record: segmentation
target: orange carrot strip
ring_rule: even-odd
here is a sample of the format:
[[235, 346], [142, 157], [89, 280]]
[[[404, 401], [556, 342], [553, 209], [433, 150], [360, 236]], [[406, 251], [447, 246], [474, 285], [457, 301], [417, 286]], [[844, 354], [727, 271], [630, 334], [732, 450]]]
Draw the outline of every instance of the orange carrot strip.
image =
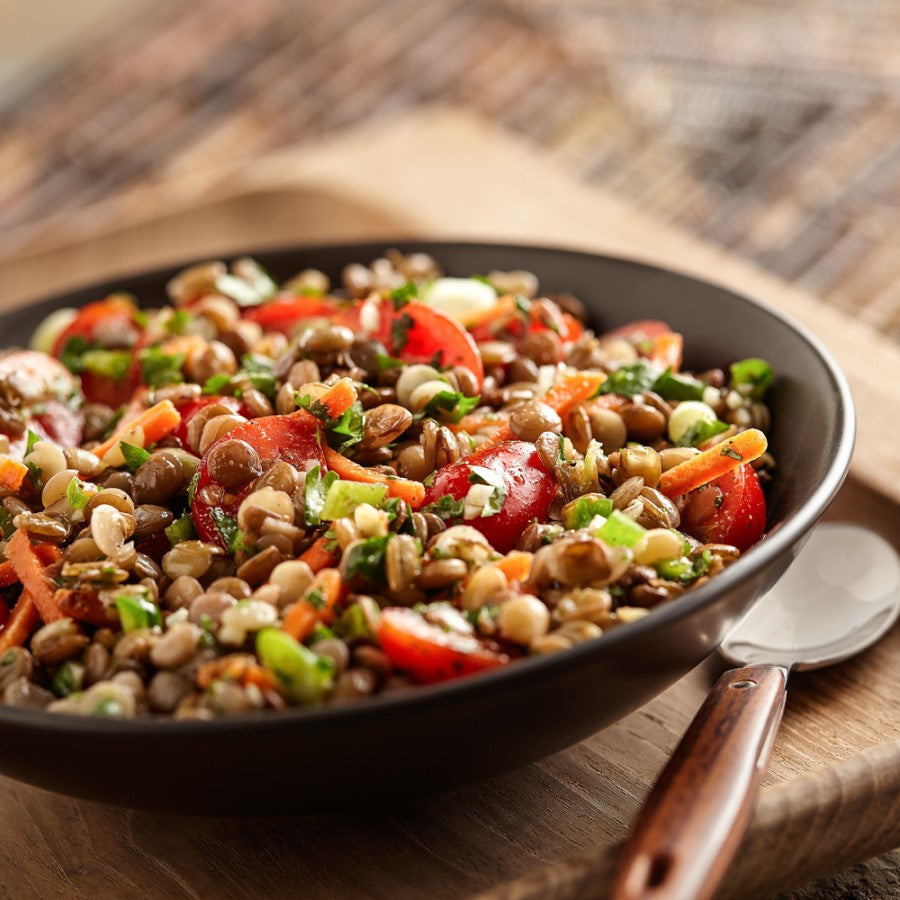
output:
[[386, 486], [388, 495], [402, 499], [414, 508], [418, 508], [424, 500], [425, 492], [424, 486], [420, 483], [397, 477], [388, 476], [378, 471], [361, 466], [326, 445], [323, 449], [327, 468], [337, 473], [341, 479], [372, 484], [382, 484]]
[[767, 440], [765, 435], [757, 429], [748, 429], [703, 451], [663, 473], [660, 479], [659, 490], [670, 498], [678, 497], [740, 467], [762, 455], [767, 450]]
[[[333, 419], [339, 418], [357, 399], [357, 391], [351, 380], [347, 378], [342, 378], [316, 399], [316, 402], [325, 406], [329, 417]], [[308, 417], [315, 426], [321, 425], [310, 412], [304, 409], [298, 409], [292, 416], [300, 418]]]
[[163, 400], [146, 410], [135, 418], [121, 423], [111, 437], [93, 449], [94, 454], [101, 458], [118, 444], [121, 439], [136, 428], [140, 427], [144, 430], [145, 444], [148, 445], [156, 442], [173, 431], [181, 421], [181, 416], [170, 400]]
[[8, 556], [20, 580], [30, 595], [43, 621], [49, 623], [64, 617], [54, 601], [54, 590], [44, 573], [47, 556], [58, 558], [60, 554], [57, 548], [52, 548], [55, 553], [48, 550], [42, 550], [40, 556], [32, 545], [26, 532], [17, 530], [9, 540], [7, 546]]
[[523, 582], [527, 580], [530, 574], [532, 561], [532, 554], [522, 551], [512, 551], [503, 558], [494, 563], [507, 577], [509, 581], [514, 581]]
[[[289, 610], [283, 621], [282, 629], [296, 640], [302, 642], [312, 633], [318, 623], [330, 624], [334, 621], [338, 605], [346, 593], [339, 571], [334, 568], [326, 568], [319, 572], [307, 591], [305, 597], [297, 601]], [[318, 595], [317, 604], [313, 605], [308, 598], [313, 595]]]
[[19, 578], [10, 562], [7, 561], [0, 564], [0, 588], [6, 588], [18, 582]]
[[327, 547], [329, 540], [324, 536], [319, 538], [308, 548], [300, 555], [299, 559], [307, 564], [314, 573], [318, 572], [322, 569], [332, 566], [338, 561], [338, 554]]
[[7, 623], [0, 633], [0, 653], [13, 647], [23, 646], [40, 620], [38, 610], [26, 589], [20, 596]]
[[281, 629], [300, 643], [312, 633], [319, 619], [317, 610], [305, 600], [300, 600], [291, 607], [285, 616]]
[[19, 489], [28, 471], [27, 466], [21, 463], [11, 459], [0, 460], [0, 487], [15, 491]]

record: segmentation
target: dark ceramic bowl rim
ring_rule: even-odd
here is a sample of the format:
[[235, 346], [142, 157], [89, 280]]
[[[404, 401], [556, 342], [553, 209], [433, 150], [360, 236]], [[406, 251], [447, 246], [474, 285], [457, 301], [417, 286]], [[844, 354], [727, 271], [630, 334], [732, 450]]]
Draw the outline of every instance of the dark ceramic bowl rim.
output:
[[[367, 699], [357, 704], [253, 713], [238, 717], [200, 721], [177, 721], [163, 718], [101, 719], [0, 706], [0, 720], [50, 732], [70, 731], [85, 735], [194, 735], [249, 731], [265, 733], [298, 727], [314, 730], [327, 729], [336, 718], [343, 723], [366, 722], [387, 708], [414, 711], [421, 705], [498, 690], [512, 678], [524, 681], [539, 679], [546, 673], [561, 672], [617, 645], [691, 615], [697, 609], [710, 604], [771, 563], [815, 524], [839, 489], [849, 468], [855, 436], [855, 416], [848, 382], [822, 343], [798, 322], [767, 306], [714, 282], [633, 259], [554, 246], [481, 241], [417, 240], [413, 237], [377, 240], [277, 246], [221, 256], [249, 255], [255, 257], [347, 251], [349, 263], [355, 250], [364, 253], [375, 247], [397, 246], [422, 250], [439, 257], [442, 248], [461, 251], [490, 248], [500, 251], [553, 253], [575, 259], [601, 259], [654, 273], [663, 273], [719, 288], [741, 304], [753, 307], [800, 337], [822, 362], [831, 381], [822, 390], [832, 389], [838, 402], [833, 456], [825, 477], [801, 509], [784, 521], [726, 570], [707, 583], [652, 611], [648, 616], [565, 651], [540, 657], [529, 657], [479, 675]], [[61, 307], [70, 296], [95, 287], [99, 296], [130, 279], [165, 278], [198, 261], [194, 260], [124, 274], [103, 283], [90, 283], [28, 302], [31, 306], [57, 301]], [[21, 305], [0, 317], [23, 312]]]

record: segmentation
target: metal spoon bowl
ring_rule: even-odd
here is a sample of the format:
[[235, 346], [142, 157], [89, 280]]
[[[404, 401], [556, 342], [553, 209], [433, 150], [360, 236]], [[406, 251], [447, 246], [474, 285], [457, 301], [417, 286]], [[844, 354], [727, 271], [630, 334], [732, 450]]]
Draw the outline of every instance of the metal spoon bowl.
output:
[[814, 669], [841, 662], [872, 645], [890, 629], [900, 614], [900, 560], [889, 543], [869, 530], [850, 523], [819, 524], [779, 584], [759, 601], [722, 643], [721, 654], [729, 661], [744, 667], [727, 671], [715, 685], [647, 799], [623, 852], [613, 891], [614, 898], [711, 898], [738, 848], [750, 820], [752, 806], [783, 711], [788, 673], [793, 669]]

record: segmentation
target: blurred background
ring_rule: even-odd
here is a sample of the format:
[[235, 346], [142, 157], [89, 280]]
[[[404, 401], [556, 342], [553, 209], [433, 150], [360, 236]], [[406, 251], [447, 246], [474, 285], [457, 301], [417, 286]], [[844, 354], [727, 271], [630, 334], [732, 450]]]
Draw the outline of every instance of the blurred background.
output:
[[606, 188], [642, 210], [735, 252], [892, 335], [900, 336], [900, 8], [896, 0], [749, 0], [737, 4], [713, 0], [556, 2], [552, 0], [274, 0], [93, 0], [89, 2], [0, 0], [0, 254], [12, 253], [46, 228], [108, 198], [137, 205], [149, 185], [180, 175], [308, 143], [338, 130], [439, 102], [469, 109], [548, 153], [576, 180]]

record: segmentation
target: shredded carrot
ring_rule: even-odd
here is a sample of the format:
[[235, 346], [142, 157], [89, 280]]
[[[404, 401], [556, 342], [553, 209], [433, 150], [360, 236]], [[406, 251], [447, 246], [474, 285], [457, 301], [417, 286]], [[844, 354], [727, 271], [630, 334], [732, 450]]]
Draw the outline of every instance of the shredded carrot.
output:
[[4, 488], [14, 491], [18, 490], [28, 472], [28, 467], [21, 463], [11, 459], [2, 459], [0, 462], [0, 488]]
[[305, 600], [299, 600], [289, 609], [283, 620], [282, 630], [299, 642], [305, 640], [313, 631], [318, 621], [318, 611]]
[[24, 645], [30, 635], [40, 620], [40, 616], [32, 598], [26, 590], [22, 592], [15, 606], [7, 623], [0, 633], [0, 653], [13, 647]]
[[373, 484], [382, 484], [386, 486], [388, 495], [402, 499], [409, 504], [412, 508], [416, 509], [424, 502], [425, 488], [421, 483], [397, 477], [388, 476], [376, 470], [364, 467], [348, 459], [338, 452], [324, 445], [323, 449], [327, 468], [337, 473], [341, 479]]
[[526, 582], [530, 574], [532, 561], [532, 554], [524, 551], [512, 551], [503, 558], [494, 563], [506, 576], [509, 581]]
[[679, 497], [732, 471], [762, 455], [767, 450], [767, 440], [765, 435], [757, 429], [748, 429], [703, 451], [663, 473], [660, 479], [659, 489], [662, 493], [671, 498]]
[[239, 683], [243, 685], [253, 684], [264, 690], [273, 689], [276, 684], [274, 677], [266, 670], [255, 662], [249, 654], [242, 654], [235, 656], [218, 658], [203, 664], [198, 668], [195, 678], [197, 684], [204, 690], [209, 689], [215, 681], [222, 679]]
[[[602, 373], [581, 371], [563, 377], [560, 382], [551, 388], [543, 399], [564, 421], [574, 407], [588, 400], [597, 393], [605, 378]], [[508, 424], [504, 424], [486, 441], [480, 447], [490, 446], [508, 440], [514, 440], [515, 436]]]
[[[334, 622], [338, 605], [347, 593], [339, 571], [334, 568], [327, 568], [320, 571], [303, 597], [290, 608], [282, 623], [282, 630], [301, 643], [309, 636], [320, 622], [329, 626]], [[313, 596], [317, 597], [315, 605], [309, 600]]]
[[9, 559], [25, 589], [30, 595], [43, 621], [49, 623], [64, 617], [54, 601], [54, 590], [44, 572], [45, 566], [61, 555], [58, 548], [48, 544], [41, 545], [40, 553], [32, 545], [26, 532], [17, 530], [9, 540], [7, 546]]
[[139, 427], [143, 429], [145, 445], [155, 443], [173, 431], [181, 423], [181, 416], [170, 400], [163, 400], [141, 413], [135, 418], [120, 423], [111, 437], [93, 449], [93, 453], [101, 458], [111, 450], [117, 446], [120, 440]]
[[300, 555], [299, 559], [307, 564], [314, 573], [315, 573], [327, 567], [333, 566], [338, 560], [338, 554], [326, 546], [331, 542], [324, 536], [319, 538], [308, 548]]
[[6, 588], [18, 582], [19, 578], [10, 562], [7, 561], [0, 564], [0, 588]]

